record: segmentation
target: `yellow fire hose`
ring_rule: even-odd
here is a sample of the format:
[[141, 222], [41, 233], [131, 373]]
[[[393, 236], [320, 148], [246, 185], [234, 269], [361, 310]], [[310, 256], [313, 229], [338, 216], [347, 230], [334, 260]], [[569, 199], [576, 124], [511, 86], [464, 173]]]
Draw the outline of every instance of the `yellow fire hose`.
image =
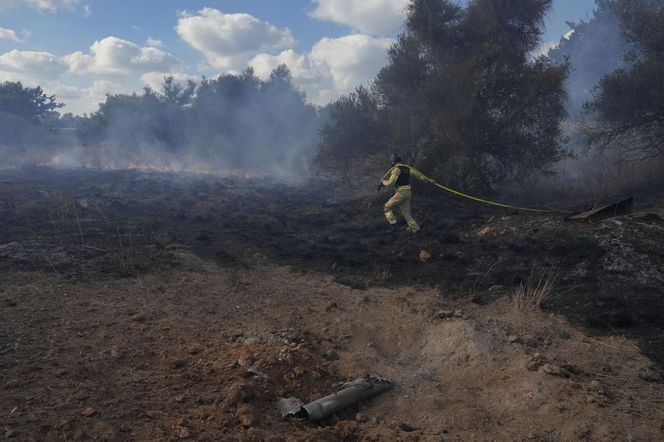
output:
[[425, 178], [428, 182], [441, 189], [452, 194], [484, 204], [505, 208], [507, 208], [524, 211], [543, 213], [550, 213], [567, 214], [570, 212], [566, 212], [557, 210], [551, 210], [521, 207], [487, 200], [470, 195], [464, 193], [442, 185], [438, 183], [410, 165], [400, 163], [394, 166], [381, 178], [381, 183], [398, 166], [406, 167]]

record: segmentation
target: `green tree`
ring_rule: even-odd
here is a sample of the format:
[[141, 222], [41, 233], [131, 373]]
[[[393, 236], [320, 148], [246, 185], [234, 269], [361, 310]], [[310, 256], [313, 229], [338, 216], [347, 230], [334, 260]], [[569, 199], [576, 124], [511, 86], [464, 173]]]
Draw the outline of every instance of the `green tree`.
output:
[[315, 163], [322, 170], [341, 172], [347, 177], [363, 171], [380, 160], [375, 157], [384, 157], [384, 135], [387, 127], [378, 108], [375, 97], [366, 87], [358, 86], [354, 92], [328, 105], [324, 112], [328, 115], [328, 121], [323, 125]]
[[193, 99], [196, 86], [195, 82], [189, 81], [183, 86], [174, 81], [173, 77], [165, 77], [160, 91], [155, 91], [149, 87], [144, 88], [143, 93], [107, 95], [105, 102], [101, 103], [98, 110], [78, 125], [79, 137], [88, 145], [105, 141], [115, 141], [120, 148], [130, 151], [142, 145], [154, 146], [167, 151], [177, 151], [187, 140], [187, 120], [186, 109]]
[[[409, 6], [405, 32], [389, 52], [389, 63], [378, 75], [371, 90], [371, 99], [364, 101], [375, 104], [371, 111], [383, 124], [367, 128], [367, 138], [378, 139], [386, 158], [388, 151], [404, 152], [410, 162], [465, 188], [488, 189], [503, 179], [530, 176], [545, 172], [567, 153], [560, 147], [560, 123], [565, 114], [564, 103], [566, 98], [563, 86], [568, 67], [553, 64], [545, 58], [532, 59], [531, 55], [539, 44], [543, 17], [552, 0], [471, 0], [465, 9], [450, 0], [413, 0]], [[320, 157], [330, 158], [347, 143], [342, 136], [352, 117], [333, 116], [320, 145]], [[344, 106], [355, 111], [356, 107]]]
[[623, 35], [633, 47], [626, 57], [627, 66], [617, 70], [603, 77], [598, 84], [593, 98], [586, 106], [587, 110], [595, 119], [587, 129], [587, 138], [590, 145], [600, 149], [614, 149], [629, 159], [646, 159], [664, 156], [664, 5], [658, 0], [616, 0], [614, 10], [619, 19]]
[[40, 86], [32, 88], [24, 87], [21, 82], [5, 82], [0, 85], [0, 112], [14, 116], [37, 124], [49, 119], [56, 110], [64, 105], [56, 102], [55, 95], [47, 95]]
[[17, 147], [33, 144], [38, 140], [51, 136], [57, 127], [58, 114], [57, 109], [64, 106], [56, 101], [55, 95], [48, 95], [39, 86], [32, 88], [23, 86], [22, 82], [5, 82], [0, 84], [0, 132], [2, 136], [1, 144]]

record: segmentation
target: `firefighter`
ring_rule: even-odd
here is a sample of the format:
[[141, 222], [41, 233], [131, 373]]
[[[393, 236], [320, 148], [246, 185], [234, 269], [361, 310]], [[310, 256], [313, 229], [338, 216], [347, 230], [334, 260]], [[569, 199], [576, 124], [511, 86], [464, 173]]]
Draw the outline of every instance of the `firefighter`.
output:
[[386, 203], [384, 207], [384, 214], [388, 222], [393, 225], [397, 223], [397, 219], [393, 211], [394, 208], [398, 206], [402, 215], [407, 223], [407, 230], [413, 233], [415, 233], [421, 229], [411, 215], [411, 190], [410, 179], [411, 175], [422, 181], [430, 181], [430, 179], [413, 169], [400, 163], [403, 161], [399, 155], [395, 154], [391, 157], [392, 167], [390, 176], [379, 184], [378, 189], [394, 185], [396, 192]]

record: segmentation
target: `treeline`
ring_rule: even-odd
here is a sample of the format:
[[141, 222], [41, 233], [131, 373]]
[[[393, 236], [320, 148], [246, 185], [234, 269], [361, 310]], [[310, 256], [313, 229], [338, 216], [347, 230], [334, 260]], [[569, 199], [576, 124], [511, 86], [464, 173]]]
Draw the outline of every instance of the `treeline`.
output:
[[347, 169], [350, 163], [368, 171], [385, 166], [390, 151], [401, 152], [407, 161], [453, 184], [469, 189], [487, 190], [501, 180], [547, 172], [548, 168], [567, 154], [560, 146], [560, 123], [564, 116], [566, 65], [554, 65], [546, 57], [530, 58], [539, 44], [542, 20], [552, 0], [503, 1], [487, 0], [471, 0], [465, 9], [452, 0], [413, 0], [408, 8], [406, 30], [389, 52], [389, 61], [369, 88], [362, 87], [332, 105], [329, 122], [323, 129], [318, 163], [324, 167]]
[[[575, 114], [581, 113], [587, 124], [584, 140], [587, 146], [647, 156], [660, 156], [664, 151], [664, 7], [659, 0], [598, 0], [596, 22], [574, 25], [575, 33], [549, 56], [533, 56], [539, 45], [544, 15], [551, 6], [551, 0], [470, 0], [465, 8], [450, 0], [413, 0], [409, 6], [405, 31], [389, 52], [389, 64], [383, 68], [369, 87], [360, 87], [330, 106], [330, 119], [323, 129], [317, 162], [320, 167], [341, 174], [372, 173], [385, 168], [389, 152], [401, 152], [407, 161], [466, 189], [489, 190], [498, 183], [513, 179], [522, 180], [547, 174], [558, 161], [569, 156], [560, 125], [569, 117], [566, 107]], [[590, 61], [582, 52], [600, 43], [611, 51], [593, 53], [598, 65], [593, 72], [600, 72], [590, 85], [593, 73], [581, 72], [573, 63]], [[577, 101], [569, 105], [567, 92], [570, 85]], [[570, 71], [575, 82], [566, 83]]]
[[[61, 104], [38, 88], [29, 88], [17, 83], [0, 83], [0, 160], [34, 157], [68, 133], [81, 148], [75, 155], [80, 164], [125, 167], [129, 162], [224, 171], [238, 170], [287, 175], [304, 172], [312, 162], [318, 169], [338, 177], [378, 174], [386, 167], [390, 152], [400, 152], [406, 161], [449, 183], [470, 190], [487, 191], [508, 180], [523, 180], [549, 174], [559, 161], [570, 156], [562, 124], [583, 127], [583, 143], [590, 148], [617, 152], [630, 159], [664, 158], [664, 4], [659, 0], [598, 0], [593, 19], [572, 25], [575, 32], [548, 55], [535, 56], [541, 42], [542, 21], [553, 0], [470, 0], [464, 8], [453, 0], [412, 0], [408, 7], [405, 30], [388, 52], [389, 60], [369, 86], [361, 86], [322, 109], [316, 109], [293, 83], [287, 66], [278, 66], [267, 79], [258, 79], [252, 70], [181, 84], [167, 77], [159, 91], [146, 88], [141, 94], [110, 94], [95, 113], [81, 117], [58, 114]], [[76, 132], [61, 130], [76, 127]]]
[[[46, 104], [39, 104], [25, 120], [42, 127], [49, 127], [54, 133], [59, 128], [75, 128], [79, 146], [77, 159], [82, 164], [103, 167], [121, 167], [133, 164], [222, 172], [239, 171], [287, 175], [307, 170], [318, 141], [320, 119], [316, 107], [307, 103], [304, 93], [294, 86], [288, 68], [284, 65], [276, 68], [267, 79], [263, 80], [254, 75], [253, 70], [248, 69], [239, 74], [226, 74], [214, 79], [203, 78], [200, 82], [190, 81], [182, 85], [169, 76], [158, 91], [146, 87], [141, 94], [120, 94], [108, 95], [97, 111], [81, 118], [66, 114], [59, 118], [55, 109], [61, 106], [53, 97], [44, 96], [40, 98]], [[34, 90], [24, 87], [19, 83], [5, 83], [0, 88], [0, 106], [10, 118], [19, 118], [23, 104], [3, 101], [7, 91], [20, 90], [27, 94], [35, 94]], [[34, 149], [32, 145], [12, 142], [14, 146], [23, 146], [24, 150]], [[19, 126], [15, 131], [22, 134], [28, 132]], [[22, 98], [27, 104], [36, 100], [32, 98]]]
[[277, 173], [306, 169], [318, 141], [319, 119], [316, 107], [307, 104], [305, 94], [293, 86], [288, 68], [283, 64], [274, 70], [266, 80], [260, 80], [250, 68], [238, 75], [226, 74], [214, 79], [203, 79], [198, 83], [190, 81], [182, 85], [167, 77], [159, 92], [146, 87], [141, 95], [109, 95], [98, 111], [82, 121], [78, 132], [85, 145], [112, 143], [122, 156], [132, 155], [127, 150], [146, 150], [146, 156], [158, 147], [160, 152], [175, 161], [194, 162], [221, 171], [232, 169]]

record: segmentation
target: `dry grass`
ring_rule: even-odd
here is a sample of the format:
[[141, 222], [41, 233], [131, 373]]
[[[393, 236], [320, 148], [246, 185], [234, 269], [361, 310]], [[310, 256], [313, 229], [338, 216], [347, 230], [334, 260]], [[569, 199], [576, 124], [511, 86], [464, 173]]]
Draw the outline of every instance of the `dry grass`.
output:
[[388, 281], [393, 276], [388, 267], [382, 267], [382, 268], [375, 270], [371, 278], [371, 281], [376, 284], [382, 284]]
[[538, 276], [533, 271], [526, 282], [521, 284], [516, 290], [513, 296], [512, 303], [514, 309], [518, 311], [531, 310], [535, 310], [539, 309], [542, 303], [549, 297], [555, 286], [558, 276], [558, 272], [550, 271]]

